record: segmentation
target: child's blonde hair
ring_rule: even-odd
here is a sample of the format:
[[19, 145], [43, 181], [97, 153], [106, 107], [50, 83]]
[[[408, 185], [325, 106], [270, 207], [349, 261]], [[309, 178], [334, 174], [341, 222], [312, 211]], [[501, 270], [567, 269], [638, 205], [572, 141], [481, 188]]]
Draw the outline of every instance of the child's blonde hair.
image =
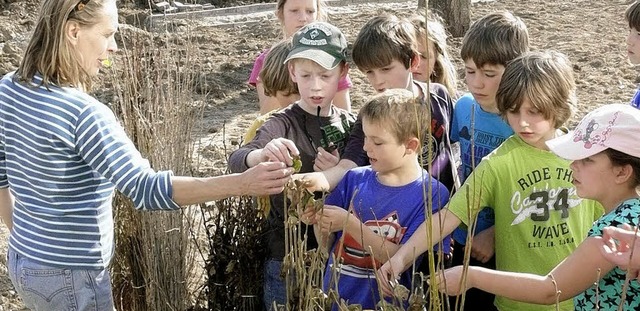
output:
[[116, 2], [113, 0], [93, 0], [89, 1], [67, 0], [43, 1], [36, 26], [24, 54], [24, 57], [15, 75], [18, 81], [25, 83], [31, 83], [35, 74], [41, 74], [43, 78], [42, 84], [46, 86], [53, 84], [60, 86], [72, 86], [77, 87], [81, 86], [86, 90], [90, 90], [92, 83], [90, 74], [83, 69], [80, 63], [80, 58], [76, 54], [75, 49], [67, 39], [66, 31], [67, 23], [73, 21], [78, 23], [83, 27], [89, 27], [96, 24], [100, 21], [99, 17], [104, 6], [108, 3]]
[[292, 43], [290, 39], [286, 39], [279, 42], [270, 49], [267, 54], [262, 68], [259, 74], [260, 80], [263, 86], [265, 95], [275, 97], [280, 91], [285, 97], [293, 94], [299, 94], [297, 86], [291, 79], [289, 74], [288, 67], [283, 63], [292, 49]]
[[417, 40], [426, 40], [433, 43], [436, 60], [435, 65], [430, 77], [430, 81], [442, 84], [445, 86], [450, 96], [455, 96], [457, 91], [457, 81], [455, 69], [447, 50], [447, 34], [441, 18], [437, 15], [429, 12], [426, 19], [423, 15], [415, 14], [409, 18], [415, 28]]
[[431, 121], [428, 106], [421, 103], [419, 98], [409, 90], [403, 89], [389, 89], [371, 98], [361, 109], [359, 113], [363, 119], [376, 124], [384, 124], [385, 128], [401, 143], [415, 137], [424, 140], [430, 137], [429, 133]]
[[639, 1], [635, 1], [630, 5], [627, 7], [625, 14], [625, 19], [627, 20], [630, 29], [632, 28], [636, 30], [636, 31], [640, 30], [640, 3]]
[[[317, 18], [316, 21], [325, 21], [325, 23], [328, 19], [328, 16], [326, 10], [326, 5], [325, 0], [313, 0], [317, 2], [316, 3]], [[275, 14], [281, 23], [283, 22], [284, 14], [284, 5], [286, 4], [287, 0], [278, 0], [277, 2]]]
[[571, 63], [564, 54], [553, 51], [543, 51], [539, 52], [528, 52], [510, 62], [506, 68], [497, 91], [496, 100], [499, 111], [504, 117], [510, 111], [518, 111], [526, 99], [542, 113], [546, 120], [554, 120], [554, 127], [559, 128], [571, 117], [576, 101], [575, 91], [576, 87]]
[[354, 62], [359, 69], [364, 70], [388, 66], [394, 60], [399, 60], [407, 69], [411, 67], [411, 63], [418, 54], [415, 30], [412, 24], [406, 19], [387, 13], [384, 13], [371, 19], [363, 26], [354, 42], [353, 46], [352, 57]]
[[473, 23], [464, 36], [461, 48], [461, 57], [463, 61], [472, 60], [478, 69], [487, 64], [507, 66], [510, 61], [523, 54], [529, 51], [529, 36], [527, 28], [523, 21], [511, 13], [506, 11], [489, 13]]

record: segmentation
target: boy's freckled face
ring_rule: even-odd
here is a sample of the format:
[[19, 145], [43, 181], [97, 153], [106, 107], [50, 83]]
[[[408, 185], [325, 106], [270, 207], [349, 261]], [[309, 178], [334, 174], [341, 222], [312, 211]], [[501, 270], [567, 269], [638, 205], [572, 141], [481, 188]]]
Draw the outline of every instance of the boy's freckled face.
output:
[[465, 83], [475, 99], [485, 111], [497, 113], [496, 94], [503, 74], [505, 70], [505, 66], [499, 65], [486, 64], [479, 69], [471, 58], [465, 61]]
[[630, 28], [629, 31], [626, 42], [627, 54], [629, 60], [632, 64], [636, 65], [640, 65], [640, 32], [634, 28]]
[[528, 144], [536, 148], [543, 150], [549, 150], [545, 143], [548, 140], [554, 138], [556, 130], [554, 127], [554, 121], [546, 119], [543, 113], [532, 105], [528, 99], [525, 99], [519, 110], [515, 111], [511, 110], [507, 111], [507, 121], [516, 134], [524, 141]]
[[300, 96], [299, 105], [306, 111], [313, 114], [317, 113], [317, 107], [321, 107], [323, 115], [327, 114], [337, 92], [339, 82], [342, 76], [342, 68], [340, 65], [330, 70], [325, 69], [313, 61], [304, 59], [293, 59], [288, 64], [292, 81], [297, 83]]
[[411, 90], [411, 80], [412, 74], [410, 69], [405, 67], [399, 60], [393, 60], [390, 64], [384, 67], [371, 69], [361, 70], [366, 76], [369, 82], [376, 92], [380, 93], [387, 89], [406, 89]]

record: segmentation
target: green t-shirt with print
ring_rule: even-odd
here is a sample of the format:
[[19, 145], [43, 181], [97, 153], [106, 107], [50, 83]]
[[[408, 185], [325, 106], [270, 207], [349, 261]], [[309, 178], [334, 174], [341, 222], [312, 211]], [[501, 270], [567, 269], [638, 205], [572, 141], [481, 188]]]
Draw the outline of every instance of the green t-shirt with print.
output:
[[[572, 172], [569, 167], [569, 161], [560, 158], [551, 152], [535, 148], [527, 144], [515, 134], [481, 161], [449, 203], [449, 209], [468, 226], [478, 211], [478, 206], [487, 206], [494, 209], [495, 217], [495, 246], [496, 266], [498, 270], [538, 274], [545, 275], [572, 252], [585, 238], [592, 224], [603, 212], [601, 205], [595, 201], [579, 199], [572, 183]], [[534, 305], [515, 301], [502, 297], [496, 296], [495, 305], [501, 310], [556, 310], [555, 306]], [[569, 300], [560, 304], [560, 310], [573, 310], [573, 302]]]

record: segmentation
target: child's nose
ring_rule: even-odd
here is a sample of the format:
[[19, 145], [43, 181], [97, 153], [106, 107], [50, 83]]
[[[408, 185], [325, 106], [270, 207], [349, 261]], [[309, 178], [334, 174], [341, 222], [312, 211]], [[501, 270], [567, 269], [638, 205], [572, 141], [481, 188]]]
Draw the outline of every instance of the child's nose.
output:
[[484, 85], [483, 80], [476, 77], [472, 77], [468, 79], [468, 82], [469, 86], [477, 89], [481, 89]]
[[311, 89], [314, 90], [321, 90], [322, 88], [322, 80], [319, 78], [313, 78], [311, 82]]

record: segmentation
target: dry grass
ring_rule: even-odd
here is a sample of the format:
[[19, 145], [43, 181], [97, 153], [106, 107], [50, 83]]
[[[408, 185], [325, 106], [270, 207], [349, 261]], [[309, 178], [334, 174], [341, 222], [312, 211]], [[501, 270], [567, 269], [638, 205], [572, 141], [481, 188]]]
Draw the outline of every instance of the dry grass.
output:
[[[125, 28], [121, 30], [122, 39], [127, 39], [120, 44], [121, 51], [115, 61], [118, 69], [111, 72], [111, 83], [114, 90], [112, 107], [128, 134], [142, 154], [158, 170], [169, 169], [178, 175], [191, 173], [192, 146], [190, 137], [200, 109], [192, 103], [196, 102], [194, 88], [199, 83], [194, 78], [195, 69], [191, 59], [198, 51], [192, 45], [175, 44], [175, 39], [168, 35], [152, 38], [148, 33]], [[192, 289], [194, 280], [198, 279], [194, 268], [196, 252], [190, 238], [195, 209], [188, 208], [173, 212], [139, 212], [133, 209], [131, 201], [118, 194], [114, 201], [114, 208], [116, 240], [116, 254], [112, 263], [113, 287], [116, 304], [119, 310], [185, 310], [193, 304]]]

